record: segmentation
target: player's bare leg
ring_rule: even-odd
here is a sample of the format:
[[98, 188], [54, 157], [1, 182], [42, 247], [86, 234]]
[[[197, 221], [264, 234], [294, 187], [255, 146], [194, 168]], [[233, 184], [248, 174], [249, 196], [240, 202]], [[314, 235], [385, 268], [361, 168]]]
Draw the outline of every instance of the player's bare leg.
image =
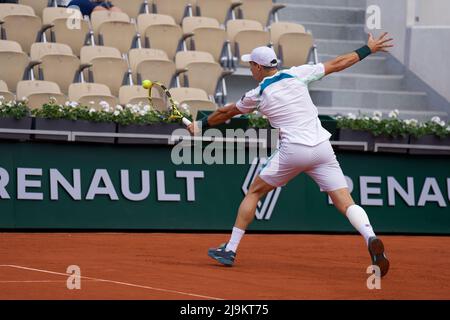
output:
[[238, 228], [242, 230], [246, 230], [248, 226], [253, 220], [255, 216], [256, 209], [258, 201], [269, 192], [275, 188], [267, 183], [258, 176], [251, 185], [249, 190], [247, 194], [242, 201], [240, 205], [234, 227]]
[[234, 261], [238, 245], [244, 234], [249, 224], [253, 221], [255, 214], [258, 201], [269, 192], [275, 188], [267, 183], [258, 176], [251, 185], [247, 194], [241, 202], [235, 224], [230, 239], [227, 243], [222, 245], [217, 248], [210, 248], [207, 254], [214, 259], [225, 265], [230, 266], [234, 263]]
[[376, 265], [380, 268], [381, 276], [383, 276], [387, 274], [389, 267], [389, 262], [384, 253], [384, 246], [381, 240], [377, 238], [370, 223], [368, 216], [363, 208], [355, 204], [347, 187], [340, 189], [328, 192], [331, 199], [336, 208], [349, 219], [350, 222], [360, 234], [364, 237], [372, 260], [372, 264]]

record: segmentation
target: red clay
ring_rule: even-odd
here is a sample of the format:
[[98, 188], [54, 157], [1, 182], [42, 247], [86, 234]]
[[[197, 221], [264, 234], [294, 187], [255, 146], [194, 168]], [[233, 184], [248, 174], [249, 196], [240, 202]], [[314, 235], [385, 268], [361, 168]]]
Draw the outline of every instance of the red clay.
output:
[[[366, 285], [369, 275], [365, 272], [370, 262], [362, 237], [357, 236], [301, 235], [246, 235], [240, 247], [235, 266], [231, 268], [224, 267], [216, 263], [207, 256], [207, 248], [228, 240], [228, 235], [216, 234], [106, 233], [62, 233], [46, 234], [0, 233], [0, 299], [236, 299], [446, 299], [450, 299], [450, 237], [382, 236], [391, 262], [391, 271], [381, 282], [381, 290], [369, 290]], [[78, 265], [81, 269], [81, 284], [81, 290], [68, 290], [66, 286], [66, 270], [69, 265]], [[23, 267], [58, 273], [56, 274], [23, 269]]]

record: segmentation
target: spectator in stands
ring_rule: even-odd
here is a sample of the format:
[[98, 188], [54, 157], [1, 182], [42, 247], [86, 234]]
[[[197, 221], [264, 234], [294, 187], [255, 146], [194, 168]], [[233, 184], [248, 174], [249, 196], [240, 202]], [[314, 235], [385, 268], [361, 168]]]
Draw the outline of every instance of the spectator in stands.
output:
[[114, 6], [110, 1], [94, 0], [73, 0], [69, 3], [68, 7], [73, 6], [77, 6], [80, 10], [82, 12], [83, 16], [87, 15], [90, 16], [93, 11], [106, 10], [117, 12], [121, 12], [123, 11], [119, 8]]

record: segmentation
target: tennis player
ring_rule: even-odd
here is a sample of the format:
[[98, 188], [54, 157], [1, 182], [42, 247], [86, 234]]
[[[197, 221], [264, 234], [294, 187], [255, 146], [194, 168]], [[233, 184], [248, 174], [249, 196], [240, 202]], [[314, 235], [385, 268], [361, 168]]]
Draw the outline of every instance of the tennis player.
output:
[[364, 238], [373, 264], [379, 267], [382, 277], [388, 273], [389, 262], [386, 256], [383, 243], [375, 234], [365, 210], [354, 202], [350, 194], [346, 180], [329, 141], [331, 134], [322, 127], [318, 115], [318, 111], [311, 99], [307, 85], [332, 73], [341, 71], [352, 66], [369, 55], [380, 51], [387, 52], [387, 48], [392, 47], [391, 40], [385, 33], [376, 39], [370, 34], [366, 45], [351, 53], [346, 54], [329, 61], [312, 65], [304, 65], [281, 71], [277, 70], [278, 61], [275, 52], [270, 47], [257, 47], [250, 53], [242, 56], [242, 61], [249, 62], [253, 78], [259, 82], [259, 86], [248, 92], [236, 103], [220, 108], [200, 123], [194, 121], [188, 128], [192, 134], [198, 132], [200, 124], [203, 128], [222, 123], [239, 114], [245, 114], [257, 110], [267, 117], [272, 127], [280, 129], [280, 146], [271, 156], [252, 184], [247, 194], [240, 205], [234, 227], [229, 241], [217, 248], [209, 248], [208, 255], [223, 264], [231, 267], [234, 263], [238, 246], [249, 224], [253, 221], [257, 204], [260, 199], [273, 189], [285, 185], [298, 174], [305, 172], [316, 182], [322, 191], [327, 192], [336, 208], [345, 215], [353, 226]]

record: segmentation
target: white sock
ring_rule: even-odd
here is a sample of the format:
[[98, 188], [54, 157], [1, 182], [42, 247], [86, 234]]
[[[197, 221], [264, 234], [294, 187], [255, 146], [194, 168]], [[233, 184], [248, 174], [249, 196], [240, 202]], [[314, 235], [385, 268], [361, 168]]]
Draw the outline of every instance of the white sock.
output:
[[375, 234], [371, 225], [368, 217], [364, 209], [357, 205], [352, 205], [346, 210], [346, 215], [350, 222], [353, 226], [364, 238], [368, 245], [368, 238], [375, 236]]
[[230, 251], [236, 252], [237, 250], [237, 248], [245, 232], [245, 230], [242, 230], [236, 227], [233, 227], [232, 233], [230, 239], [227, 244], [226, 249], [228, 251], [232, 250]]

